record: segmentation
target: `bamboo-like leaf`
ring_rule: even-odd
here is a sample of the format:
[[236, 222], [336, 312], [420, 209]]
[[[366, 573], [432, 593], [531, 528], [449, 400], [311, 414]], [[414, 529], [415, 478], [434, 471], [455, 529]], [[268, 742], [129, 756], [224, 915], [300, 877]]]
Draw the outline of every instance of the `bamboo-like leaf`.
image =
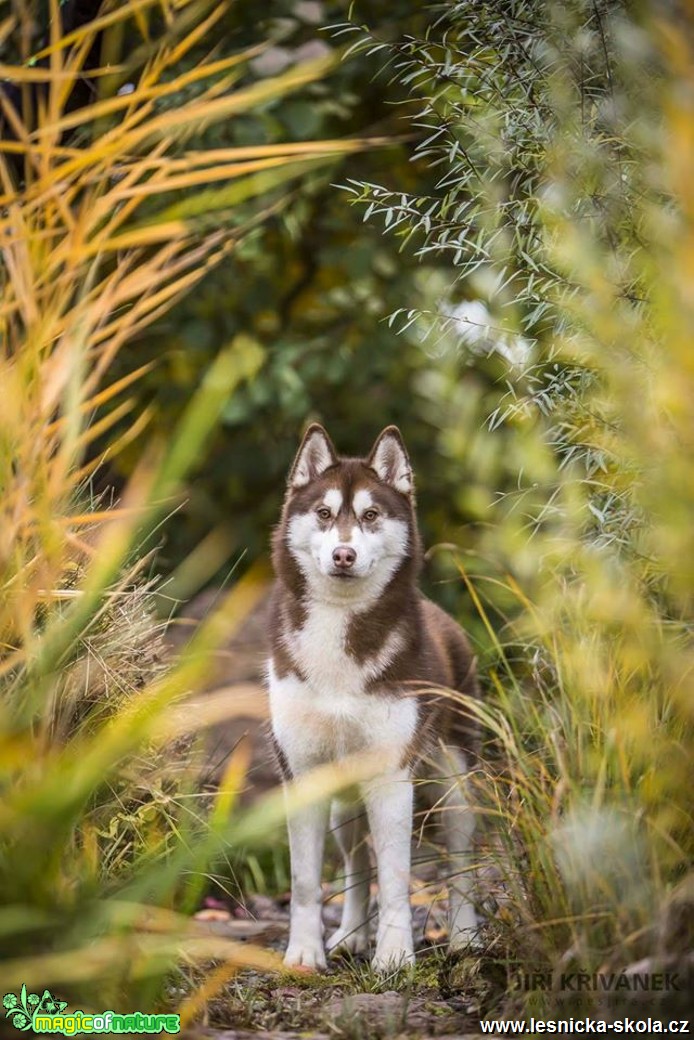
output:
[[[32, 140], [40, 141], [42, 136], [58, 133], [99, 122], [107, 117], [142, 105], [146, 102], [159, 101], [180, 92], [202, 79], [213, 77], [237, 68], [251, 57], [253, 52], [245, 52], [240, 55], [236, 55], [192, 69], [169, 82], [138, 87], [130, 94], [110, 97], [80, 108], [58, 119], [52, 124], [43, 126], [31, 135]], [[49, 69], [44, 75], [47, 81], [51, 81], [51, 74]], [[72, 72], [61, 74], [67, 78], [75, 78]], [[223, 84], [228, 87], [233, 81], [227, 78]], [[117, 137], [123, 130], [119, 127], [113, 136]], [[108, 69], [102, 74], [107, 75], [115, 70]]]
[[[139, 367], [117, 380], [113, 382], [98, 393], [84, 400], [81, 406], [83, 412], [93, 411], [129, 387], [153, 368], [155, 362], [150, 362]], [[47, 434], [53, 431], [56, 424], [49, 424], [46, 429]]]
[[113, 25], [128, 19], [136, 12], [144, 10], [160, 2], [158, 0], [128, 0], [127, 4], [114, 10], [89, 21], [86, 27], [81, 27], [69, 33], [62, 35], [47, 46], [32, 55], [32, 61], [36, 62], [65, 49], [75, 43], [79, 43], [87, 31], [94, 35]]
[[82, 452], [97, 439], [101, 437], [127, 415], [137, 406], [137, 402], [133, 397], [122, 402], [99, 420], [91, 422], [80, 434], [76, 442], [76, 450]]
[[[389, 137], [349, 138], [279, 143], [275, 144], [243, 146], [187, 153], [180, 157], [165, 156], [159, 159], [152, 159], [150, 155], [137, 160], [136, 167], [138, 171], [147, 171], [151, 169], [162, 169], [175, 173], [213, 164], [238, 163], [243, 161], [273, 157], [289, 157], [308, 154], [353, 151], [390, 146], [411, 139], [409, 134]], [[129, 169], [129, 164], [125, 163], [124, 170]]]
[[8, 15], [0, 24], [0, 47], [15, 29], [17, 24], [15, 15]]
[[246, 342], [241, 349], [233, 344], [223, 350], [205, 375], [201, 384], [182, 417], [175, 433], [164, 463], [159, 470], [153, 491], [154, 496], [168, 497], [193, 464], [199, 453], [217, 418], [240, 382], [254, 377], [266, 358], [260, 343]]
[[274, 153], [252, 159], [237, 160], [224, 165], [208, 166], [202, 169], [173, 173], [154, 182], [149, 181], [121, 190], [118, 194], [123, 198], [157, 195], [174, 190], [182, 190], [218, 180], [230, 180], [266, 169], [287, 165], [287, 160], [292, 156], [300, 156], [305, 161], [324, 160], [331, 156], [341, 156], [375, 146], [373, 141], [346, 140], [339, 142], [321, 142], [311, 143], [301, 148], [284, 147], [271, 149]]
[[151, 218], [147, 226], [153, 231], [157, 228], [160, 220], [170, 224], [180, 220], [185, 226], [192, 227], [193, 218], [201, 218], [210, 212], [232, 209], [242, 203], [277, 189], [313, 170], [329, 165], [335, 161], [334, 155], [330, 154], [326, 156], [316, 155], [310, 156], [298, 161], [286, 162], [270, 160], [266, 161], [268, 168], [262, 168], [256, 173], [240, 177], [231, 184], [217, 189], [206, 190], [165, 208]]
[[168, 112], [152, 119], [148, 125], [140, 128], [131, 135], [134, 142], [138, 144], [160, 136], [174, 134], [179, 141], [203, 126], [210, 126], [219, 121], [245, 112], [283, 96], [325, 76], [339, 61], [338, 53], [300, 64], [286, 72], [267, 80], [256, 83], [227, 97], [220, 98], [210, 102], [194, 102], [178, 112]]
[[161, 223], [143, 225], [113, 236], [103, 241], [97, 241], [84, 247], [84, 255], [91, 257], [98, 256], [106, 252], [117, 252], [140, 248], [168, 242], [172, 239], [181, 238], [188, 234], [189, 228], [184, 220], [168, 220]]
[[[76, 76], [73, 68], [56, 70], [39, 66], [28, 66], [6, 65], [0, 62], [0, 78], [11, 83], [58, 83], [62, 81], [68, 81], [74, 84]], [[79, 74], [83, 79], [97, 78], [113, 74], [118, 68], [91, 68]]]

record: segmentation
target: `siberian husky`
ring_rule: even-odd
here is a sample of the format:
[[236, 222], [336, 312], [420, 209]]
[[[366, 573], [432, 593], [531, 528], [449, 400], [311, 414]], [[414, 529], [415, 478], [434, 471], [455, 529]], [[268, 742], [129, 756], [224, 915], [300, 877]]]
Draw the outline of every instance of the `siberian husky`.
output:
[[321, 869], [328, 816], [344, 858], [346, 890], [341, 925], [327, 941], [327, 951], [365, 952], [368, 945], [369, 854], [365, 839], [367, 817], [377, 866], [379, 920], [373, 966], [382, 972], [414, 963], [409, 892], [414, 770], [425, 756], [445, 780], [439, 802], [452, 879], [449, 886], [449, 943], [453, 949], [466, 945], [475, 934], [476, 918], [470, 899], [469, 853], [475, 817], [466, 804], [461, 781], [474, 751], [474, 725], [451, 709], [451, 700], [431, 689], [444, 686], [477, 697], [474, 659], [463, 631], [444, 611], [425, 598], [416, 586], [421, 554], [416, 524], [413, 479], [409, 458], [397, 427], [386, 427], [365, 459], [339, 458], [326, 431], [315, 423], [308, 428], [291, 469], [281, 519], [273, 540], [273, 562], [276, 576], [270, 618], [272, 641], [268, 672], [272, 728], [280, 768], [285, 781], [356, 752], [376, 752], [383, 766], [378, 778], [359, 785], [361, 809], [340, 800], [295, 811], [288, 818], [292, 881], [289, 940], [284, 964], [318, 969], [326, 966], [321, 906]]

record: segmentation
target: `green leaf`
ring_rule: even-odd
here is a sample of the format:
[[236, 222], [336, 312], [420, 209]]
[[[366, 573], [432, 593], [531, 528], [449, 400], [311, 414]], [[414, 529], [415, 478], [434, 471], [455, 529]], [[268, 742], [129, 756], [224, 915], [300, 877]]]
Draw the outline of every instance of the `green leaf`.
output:
[[[136, 230], [156, 224], [203, 217], [213, 212], [232, 208], [250, 199], [257, 198], [271, 191], [281, 187], [313, 170], [336, 162], [335, 154], [311, 156], [305, 159], [291, 161], [277, 167], [241, 177], [222, 187], [203, 190], [161, 210], [154, 216], [145, 221], [132, 225], [128, 230]], [[352, 150], [346, 143], [345, 151]]]

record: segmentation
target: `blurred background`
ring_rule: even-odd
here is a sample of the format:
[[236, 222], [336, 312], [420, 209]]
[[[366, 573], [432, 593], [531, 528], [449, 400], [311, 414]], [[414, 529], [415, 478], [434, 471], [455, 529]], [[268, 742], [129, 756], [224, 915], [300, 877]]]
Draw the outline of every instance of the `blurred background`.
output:
[[[5, 1016], [19, 1024], [21, 983], [125, 1007], [176, 1006], [192, 1022], [242, 968], [276, 971], [274, 946], [249, 926], [241, 938], [197, 929], [190, 916], [207, 897], [258, 908], [255, 897], [277, 898], [288, 884], [281, 801], [274, 790], [247, 808], [253, 783], [265, 792], [273, 778], [259, 730], [265, 716], [261, 687], [269, 537], [301, 431], [312, 419], [324, 422], [341, 453], [362, 455], [389, 422], [399, 425], [413, 459], [426, 559], [422, 585], [471, 633], [484, 690], [485, 763], [476, 779], [484, 949], [460, 976], [438, 972], [437, 994], [474, 990], [475, 1015], [567, 1009], [556, 994], [516, 986], [526, 971], [692, 971], [692, 448], [692, 105], [692, 17], [678, 5], [487, 0], [422, 7], [408, 2], [248, 1], [10, 2], [0, 22], [2, 364], [2, 701], [0, 761], [3, 788], [0, 934], [7, 939], [5, 974], [17, 997]], [[592, 991], [576, 998], [575, 1009], [613, 1013], [606, 997]], [[296, 797], [316, 797], [339, 780], [325, 777]], [[684, 1007], [679, 992], [667, 994], [662, 1014]]]
[[[244, 81], [257, 84], [312, 57], [333, 56], [336, 66], [322, 80], [194, 136], [195, 146], [205, 150], [350, 137], [387, 137], [383, 144], [325, 165], [283, 196], [281, 207], [246, 235], [232, 255], [202, 279], [196, 289], [120, 352], [115, 371], [120, 375], [143, 363], [155, 363], [139, 383], [140, 406], [151, 408], [150, 431], [165, 432], [179, 418], [194, 387], [222, 346], [235, 343], [256, 351], [263, 363], [256, 379], [239, 390], [225, 408], [210, 447], [195, 468], [185, 502], [167, 524], [158, 561], [170, 575], [197, 546], [196, 567], [186, 567], [166, 586], [173, 598], [188, 598], [200, 581], [217, 582], [243, 554], [247, 563], [267, 552], [269, 532], [278, 515], [286, 474], [304, 426], [312, 419], [324, 421], [342, 452], [361, 455], [384, 425], [396, 422], [402, 429], [417, 468], [421, 518], [427, 543], [471, 541], [466, 525], [489, 523], [489, 504], [512, 477], [505, 430], [488, 439], [484, 432], [506, 363], [492, 352], [481, 350], [474, 365], [455, 326], [444, 335], [431, 328], [439, 317], [475, 294], [469, 286], [451, 278], [449, 257], [437, 249], [419, 257], [420, 240], [403, 246], [403, 233], [383, 235], [382, 221], [364, 220], [365, 207], [353, 205], [353, 181], [390, 185], [398, 193], [437, 198], [437, 172], [417, 152], [418, 129], [414, 125], [423, 94], [411, 96], [383, 65], [383, 57], [362, 51], [343, 61], [344, 4], [270, 4], [258, 24], [249, 5], [235, 4], [224, 22], [225, 47], [232, 51], [273, 40], [246, 68]], [[387, 39], [426, 31], [426, 18], [410, 4], [365, 6], [364, 17]], [[136, 439], [114, 458], [103, 476], [106, 484], [129, 475], [141, 451]], [[428, 314], [404, 330], [405, 321], [389, 322], [392, 313], [412, 308]], [[251, 219], [259, 206], [254, 199], [235, 209], [234, 220]], [[210, 214], [224, 204], [224, 189], [207, 188]], [[440, 590], [450, 606], [461, 608], [460, 590]], [[439, 557], [432, 565], [432, 576], [446, 573]], [[96, 442], [95, 451], [106, 448], [105, 439]]]

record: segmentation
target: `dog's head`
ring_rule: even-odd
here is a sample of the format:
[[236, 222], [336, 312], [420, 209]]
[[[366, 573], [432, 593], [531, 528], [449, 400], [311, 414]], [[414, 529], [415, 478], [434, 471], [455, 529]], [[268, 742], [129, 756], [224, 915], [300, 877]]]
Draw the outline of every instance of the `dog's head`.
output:
[[366, 459], [339, 458], [328, 435], [322, 426], [313, 423], [306, 432], [290, 472], [282, 520], [274, 546], [275, 568], [281, 574], [297, 569], [309, 592], [318, 598], [358, 601], [380, 592], [407, 561], [411, 561], [417, 556], [418, 544], [414, 512], [413, 478], [409, 459], [399, 431], [392, 425], [382, 431]]

